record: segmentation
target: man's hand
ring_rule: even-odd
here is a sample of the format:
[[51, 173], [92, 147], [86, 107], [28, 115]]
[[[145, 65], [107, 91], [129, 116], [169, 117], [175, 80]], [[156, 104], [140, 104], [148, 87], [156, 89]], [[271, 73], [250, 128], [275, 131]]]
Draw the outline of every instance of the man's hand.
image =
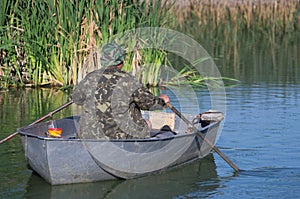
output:
[[169, 97], [165, 94], [162, 94], [158, 97], [162, 99], [163, 99], [165, 103], [170, 103], [170, 101]]

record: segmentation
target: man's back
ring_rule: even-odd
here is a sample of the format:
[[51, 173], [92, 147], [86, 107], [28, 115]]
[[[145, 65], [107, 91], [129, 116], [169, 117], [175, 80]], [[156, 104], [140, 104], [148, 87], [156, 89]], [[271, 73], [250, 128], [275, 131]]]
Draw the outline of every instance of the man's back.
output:
[[127, 73], [115, 67], [116, 68], [109, 68], [105, 70], [98, 82], [97, 88], [95, 92], [95, 100], [96, 114], [99, 122], [102, 124], [104, 133], [107, 136], [111, 138], [123, 139], [128, 138], [144, 138], [149, 136], [149, 128], [144, 120], [141, 115], [140, 109], [134, 101], [133, 96], [137, 89], [141, 88], [142, 86], [134, 77]]

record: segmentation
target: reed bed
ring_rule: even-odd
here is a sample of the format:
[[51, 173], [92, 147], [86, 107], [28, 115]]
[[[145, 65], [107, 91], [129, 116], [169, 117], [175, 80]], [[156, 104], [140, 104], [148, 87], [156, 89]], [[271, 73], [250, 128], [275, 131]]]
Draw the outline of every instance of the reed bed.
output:
[[[243, 79], [249, 79], [249, 73], [254, 75], [259, 71], [267, 71], [267, 68], [273, 68], [268, 71], [283, 71], [287, 76], [296, 76], [300, 62], [298, 57], [300, 40], [300, 0], [265, 0], [261, 1], [249, 0], [241, 0], [237, 1], [229, 0], [204, 0], [198, 1], [194, 0], [188, 1], [180, 1], [176, 2], [172, 10], [176, 15], [178, 23], [174, 25], [179, 30], [194, 37], [209, 53], [215, 60], [222, 74], [229, 77], [243, 77]], [[277, 80], [284, 81], [278, 72]], [[287, 66], [293, 68], [292, 72], [287, 72]]]
[[185, 1], [179, 0], [173, 10], [178, 18], [179, 24], [182, 28], [185, 22], [195, 17], [199, 20], [194, 26], [202, 26], [213, 25], [213, 28], [217, 28], [221, 26], [226, 26], [229, 28], [236, 28], [240, 30], [247, 28], [249, 29], [273, 32], [277, 34], [299, 30], [300, 14], [300, 0], [264, 0], [260, 1], [254, 0], [203, 0], [200, 1], [196, 0]]
[[0, 10], [0, 82], [2, 87], [15, 86], [66, 86], [74, 84], [85, 76], [86, 73], [97, 67], [97, 61], [93, 58], [98, 56], [98, 48], [112, 36], [127, 30], [139, 27], [157, 26], [161, 27], [167, 24], [169, 19], [167, 14], [168, 8], [163, 4], [150, 0], [146, 2], [138, 0], [107, 0], [103, 1], [89, 0], [83, 0], [79, 1], [73, 0], [66, 1], [50, 0], [34, 1], [36, 0], [3, 0]]
[[234, 66], [238, 64], [238, 59], [239, 47], [246, 37], [253, 41], [258, 40], [269, 43], [271, 49], [275, 47], [284, 39], [288, 36], [291, 41], [299, 41], [300, 29], [300, 0], [265, 0], [261, 1], [251, 0], [200, 0], [202, 1], [194, 0], [187, 1], [179, 0], [175, 5], [172, 10], [177, 18], [178, 24], [174, 24], [175, 27], [183, 32], [193, 35], [195, 39], [201, 43], [214, 42], [215, 44], [210, 44], [209, 48], [215, 48], [219, 46], [215, 43], [222, 43], [225, 50], [218, 55], [214, 53], [219, 49], [212, 49], [211, 56], [217, 56], [224, 55], [229, 59], [235, 60]]

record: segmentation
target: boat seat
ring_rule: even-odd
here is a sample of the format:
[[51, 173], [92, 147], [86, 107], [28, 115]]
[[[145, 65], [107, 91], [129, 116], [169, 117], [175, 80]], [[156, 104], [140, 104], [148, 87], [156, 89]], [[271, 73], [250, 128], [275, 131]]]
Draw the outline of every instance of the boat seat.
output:
[[158, 112], [149, 112], [149, 119], [152, 125], [152, 129], [156, 130], [160, 130], [163, 126], [167, 125], [172, 129], [170, 130], [174, 131], [175, 121], [175, 115], [174, 113]]

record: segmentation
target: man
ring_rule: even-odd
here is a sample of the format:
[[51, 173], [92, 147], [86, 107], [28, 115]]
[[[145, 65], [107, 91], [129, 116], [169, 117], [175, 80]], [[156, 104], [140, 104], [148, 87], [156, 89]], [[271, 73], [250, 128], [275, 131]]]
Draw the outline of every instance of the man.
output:
[[122, 68], [126, 52], [114, 43], [109, 43], [103, 47], [100, 61], [103, 69], [97, 70], [90, 73], [84, 78], [74, 90], [72, 98], [75, 103], [80, 105], [84, 105], [84, 110], [79, 123], [80, 130], [78, 135], [82, 138], [107, 139], [118, 139], [141, 138], [149, 137], [150, 128], [146, 121], [142, 118], [141, 110], [148, 110], [161, 109], [166, 103], [170, 101], [167, 95], [162, 94], [159, 98], [155, 96], [137, 80], [131, 75], [121, 70]]

